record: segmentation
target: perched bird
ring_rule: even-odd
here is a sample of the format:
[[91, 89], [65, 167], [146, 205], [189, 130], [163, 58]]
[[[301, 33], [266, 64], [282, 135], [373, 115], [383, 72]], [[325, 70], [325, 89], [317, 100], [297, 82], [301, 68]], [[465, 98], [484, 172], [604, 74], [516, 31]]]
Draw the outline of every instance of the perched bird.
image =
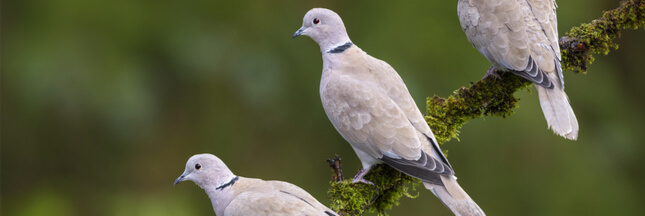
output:
[[309, 215], [332, 216], [338, 215], [336, 213], [323, 205], [303, 189], [290, 183], [279, 181], [267, 181], [259, 179], [240, 177], [232, 173], [222, 160], [211, 154], [199, 154], [191, 157], [188, 161], [184, 173], [174, 181], [175, 185], [186, 180], [192, 181], [204, 190], [211, 200], [215, 213], [219, 216], [274, 215]]
[[503, 71], [509, 71], [533, 82], [538, 90], [540, 104], [548, 125], [555, 133], [568, 139], [577, 140], [579, 127], [577, 120], [564, 89], [564, 83], [561, 65], [561, 56], [558, 41], [557, 21], [555, 0], [458, 0], [458, 14], [461, 26], [471, 44], [493, 64], [486, 75], [494, 74], [495, 69]]
[[486, 215], [458, 184], [452, 167], [441, 151], [432, 132], [398, 73], [387, 63], [369, 55], [352, 43], [347, 33], [343, 22], [339, 15], [329, 9], [315, 8], [307, 12], [303, 21], [303, 25], [293, 36], [306, 35], [313, 39], [320, 47], [323, 59], [323, 68], [320, 86], [320, 95], [325, 112], [336, 129], [351, 145], [361, 161], [363, 167], [356, 176], [353, 182], [371, 183], [362, 178], [374, 164], [384, 163], [406, 174], [421, 180], [426, 188], [432, 191], [455, 215]]

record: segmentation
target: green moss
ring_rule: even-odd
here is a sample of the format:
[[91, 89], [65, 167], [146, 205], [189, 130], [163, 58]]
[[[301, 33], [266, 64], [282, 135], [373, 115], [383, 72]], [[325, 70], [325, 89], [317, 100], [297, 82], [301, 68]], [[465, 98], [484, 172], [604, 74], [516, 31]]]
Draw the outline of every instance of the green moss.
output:
[[604, 12], [601, 18], [592, 21], [573, 28], [560, 40], [560, 44], [562, 55], [562, 62], [563, 70], [571, 70], [575, 72], [581, 72], [585, 73], [587, 70], [587, 65], [594, 61], [592, 54], [602, 54], [607, 55], [611, 49], [618, 49], [618, 45], [612, 41], [620, 36], [621, 30], [626, 29], [637, 29], [645, 26], [645, 1], [639, 0], [628, 0], [620, 3], [619, 8]]
[[514, 97], [513, 93], [521, 88], [525, 88], [529, 86], [531, 82], [509, 73], [503, 72], [499, 72], [501, 79], [491, 76], [479, 81], [470, 84], [468, 88], [463, 87], [455, 91], [452, 95], [447, 98], [443, 98], [436, 96], [427, 99], [427, 113], [425, 117], [439, 143], [442, 144], [453, 138], [458, 138], [459, 128], [469, 120], [489, 115], [505, 117], [513, 114], [513, 109], [517, 107], [518, 98]]
[[328, 193], [329, 198], [333, 201], [330, 208], [342, 215], [361, 215], [366, 212], [375, 212], [379, 215], [387, 215], [386, 211], [399, 204], [398, 200], [403, 196], [414, 198], [418, 195], [411, 195], [409, 191], [414, 191], [420, 183], [420, 181], [404, 174], [384, 164], [380, 164], [373, 167], [364, 178], [374, 183], [374, 185], [359, 183], [353, 184], [350, 179], [339, 182], [331, 182], [331, 187]]

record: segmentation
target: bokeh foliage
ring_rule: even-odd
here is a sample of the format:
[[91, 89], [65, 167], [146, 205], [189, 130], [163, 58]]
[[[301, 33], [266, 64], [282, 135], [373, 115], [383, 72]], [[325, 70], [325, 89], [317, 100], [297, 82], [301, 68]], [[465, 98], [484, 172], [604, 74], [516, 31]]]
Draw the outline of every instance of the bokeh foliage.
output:
[[[455, 1], [376, 2], [354, 1], [297, 2], [291, 1], [175, 1], [36, 0], [32, 1], [3, 1], [1, 9], [1, 100], [0, 189], [2, 215], [213, 215], [211, 204], [199, 188], [189, 184], [173, 187], [172, 182], [183, 170], [185, 162], [191, 154], [207, 152], [219, 155], [237, 175], [289, 181], [303, 187], [325, 204], [330, 173], [324, 160], [337, 152], [343, 157], [346, 175], [352, 176], [360, 165], [352, 150], [331, 126], [320, 105], [318, 90], [321, 67], [319, 48], [309, 38], [290, 39], [291, 34], [300, 27], [304, 13], [314, 6], [334, 9], [343, 17], [353, 42], [372, 55], [389, 62], [401, 75], [421, 109], [427, 96], [450, 94], [459, 87], [483, 76], [489, 64], [467, 41], [458, 24]], [[460, 141], [446, 146], [460, 183], [489, 215], [633, 215], [645, 211], [644, 158], [645, 149], [640, 138], [645, 120], [642, 63], [645, 34], [641, 31], [624, 31], [618, 42], [622, 48], [608, 56], [597, 56], [589, 75], [565, 75], [566, 89], [581, 125], [580, 139], [572, 143], [554, 135], [547, 129], [535, 93], [519, 92], [519, 107], [511, 118], [489, 118], [471, 121], [461, 129]], [[558, 1], [559, 32], [596, 18], [601, 11], [616, 8], [617, 1], [589, 0]], [[429, 192], [419, 188], [418, 199], [403, 199], [390, 215], [449, 214], [447, 209]]]

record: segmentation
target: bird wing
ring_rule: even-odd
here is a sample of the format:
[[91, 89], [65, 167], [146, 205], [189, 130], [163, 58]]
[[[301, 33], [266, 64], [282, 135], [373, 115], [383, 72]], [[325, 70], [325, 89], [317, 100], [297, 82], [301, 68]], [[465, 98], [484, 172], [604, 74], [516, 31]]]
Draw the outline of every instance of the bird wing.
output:
[[306, 191], [298, 186], [287, 182], [281, 181], [265, 181], [266, 183], [271, 185], [277, 191], [285, 195], [294, 197], [308, 204], [318, 210], [318, 212], [323, 212], [328, 215], [336, 215], [336, 213], [324, 205], [322, 204]]
[[[461, 25], [468, 39], [493, 65], [497, 69], [511, 71], [518, 75], [547, 88], [552, 88], [552, 81], [548, 78], [547, 73], [556, 71], [556, 64], [559, 64], [559, 48], [557, 44], [557, 24], [555, 24], [555, 2], [551, 0], [499, 0], [495, 1], [481, 0], [460, 0], [458, 6], [458, 13]], [[554, 59], [556, 50], [558, 61]]]
[[[431, 135], [430, 129], [422, 126], [428, 127], [401, 79], [387, 63], [372, 58], [365, 54], [365, 59], [349, 57], [345, 60], [355, 65], [349, 68], [339, 67], [330, 73], [329, 77], [323, 78], [321, 85], [321, 96], [324, 108], [331, 122], [343, 137], [355, 148], [383, 161], [389, 165], [407, 174], [429, 182], [440, 184], [439, 174], [453, 174], [453, 171], [437, 147], [430, 145], [431, 139], [426, 135], [422, 131], [427, 131]], [[433, 156], [437, 151], [441, 156]], [[415, 127], [421, 127], [420, 131]]]
[[376, 75], [379, 87], [385, 91], [389, 97], [403, 113], [415, 129], [417, 130], [422, 149], [427, 153], [440, 160], [451, 168], [450, 163], [441, 151], [440, 147], [436, 139], [424, 117], [419, 109], [402, 79], [393, 67], [392, 67], [384, 61], [375, 58], [368, 55], [369, 61], [372, 62], [373, 67], [378, 69], [372, 71], [381, 72]]
[[225, 216], [263, 215], [321, 215], [330, 216], [323, 211], [319, 211], [312, 206], [294, 196], [279, 192], [274, 192], [270, 193], [255, 191], [247, 191], [239, 194], [235, 199], [231, 201], [224, 212]]
[[542, 62], [538, 61], [539, 68], [548, 73], [553, 78], [557, 79], [563, 88], [564, 84], [562, 71], [560, 63], [561, 59], [561, 56], [559, 44], [557, 24], [557, 15], [556, 10], [557, 6], [555, 0], [532, 0], [530, 1], [526, 1], [529, 5], [529, 7], [523, 7], [527, 10], [530, 9], [532, 16], [529, 17], [531, 21], [526, 23], [530, 26], [530, 33], [535, 35], [533, 52], [534, 58], [542, 60]]
[[259, 179], [246, 179], [249, 185], [232, 200], [226, 208], [224, 216], [243, 215], [310, 215], [333, 216], [338, 215], [320, 203], [308, 193], [298, 186], [286, 182], [278, 181], [266, 181]]

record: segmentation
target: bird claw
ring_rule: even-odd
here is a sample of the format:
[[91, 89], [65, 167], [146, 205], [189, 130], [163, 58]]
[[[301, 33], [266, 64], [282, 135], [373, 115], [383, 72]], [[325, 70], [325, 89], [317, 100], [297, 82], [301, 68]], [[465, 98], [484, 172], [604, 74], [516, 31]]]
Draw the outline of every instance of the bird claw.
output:
[[484, 77], [481, 79], [485, 79], [490, 76], [491, 76], [491, 75], [496, 77], [498, 80], [502, 80], [501, 76], [497, 73], [494, 67], [495, 66], [491, 66], [488, 70]]
[[353, 179], [352, 182], [353, 184], [360, 183], [368, 184], [374, 186], [376, 185], [372, 182], [364, 179]]
[[362, 169], [356, 174], [357, 175], [353, 178], [352, 183], [363, 183], [368, 184], [374, 186], [375, 186], [375, 184], [363, 178], [367, 173], [368, 170]]

